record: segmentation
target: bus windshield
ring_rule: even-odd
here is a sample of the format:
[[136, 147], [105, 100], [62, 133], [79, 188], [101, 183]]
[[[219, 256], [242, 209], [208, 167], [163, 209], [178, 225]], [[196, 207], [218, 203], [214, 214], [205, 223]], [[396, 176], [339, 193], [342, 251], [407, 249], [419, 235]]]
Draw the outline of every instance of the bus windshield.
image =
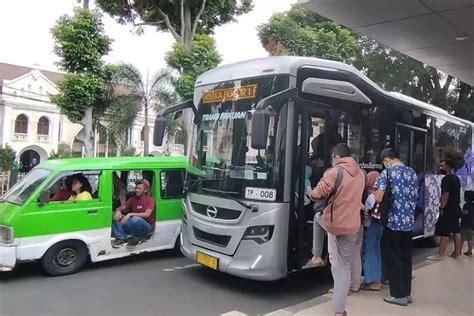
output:
[[193, 149], [190, 162], [192, 166], [190, 177], [199, 175], [203, 178], [215, 181], [199, 181], [199, 185], [190, 186], [190, 192], [209, 194], [225, 194], [240, 198], [245, 198], [245, 188], [264, 188], [271, 189], [260, 199], [272, 201], [277, 200], [279, 175], [281, 171], [284, 151], [286, 128], [286, 118], [282, 124], [277, 123], [282, 120], [282, 115], [286, 115], [286, 105], [276, 110], [277, 114], [271, 118], [270, 123], [268, 144], [266, 150], [256, 150], [251, 148], [251, 115], [259, 100], [273, 94], [288, 88], [288, 75], [274, 75], [264, 77], [245, 79], [196, 88], [195, 94], [199, 99], [194, 102], [198, 105], [198, 113], [195, 120], [195, 130], [193, 134]]
[[26, 176], [9, 190], [7, 192], [3, 197], [3, 200], [12, 203], [19, 205], [23, 205], [30, 196], [44, 181], [51, 173], [49, 170], [43, 169], [39, 169], [35, 168]]

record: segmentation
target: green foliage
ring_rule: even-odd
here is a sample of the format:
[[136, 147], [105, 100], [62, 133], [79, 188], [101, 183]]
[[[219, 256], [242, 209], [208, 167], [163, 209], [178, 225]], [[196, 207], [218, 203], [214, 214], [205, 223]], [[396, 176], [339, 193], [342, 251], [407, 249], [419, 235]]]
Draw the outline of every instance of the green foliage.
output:
[[336, 23], [328, 20], [310, 11], [295, 5], [288, 12], [278, 13], [272, 16], [268, 23], [258, 26], [258, 33], [261, 43], [271, 55], [292, 55], [316, 57], [346, 62], [350, 63], [354, 61], [360, 49], [358, 45], [356, 36], [347, 29]]
[[176, 92], [184, 99], [192, 98], [195, 81], [198, 76], [208, 70], [216, 67], [221, 61], [221, 57], [217, 51], [214, 39], [208, 35], [202, 34], [198, 34], [194, 39], [192, 52], [187, 52], [183, 44], [175, 43], [172, 50], [167, 54], [166, 59], [169, 66], [178, 71], [181, 75], [176, 84]]
[[14, 150], [8, 145], [4, 146], [6, 147], [0, 148], [0, 169], [6, 171], [10, 170], [12, 169], [15, 158], [16, 155]]
[[141, 152], [137, 152], [137, 149], [135, 147], [131, 146], [125, 146], [122, 151], [121, 155], [125, 157], [130, 157], [141, 156]]
[[293, 6], [289, 11], [273, 15], [269, 22], [260, 26], [257, 31], [262, 44], [271, 55], [293, 55], [324, 58], [351, 63], [363, 72], [372, 80], [387, 91], [396, 91], [442, 108], [458, 116], [472, 121], [474, 117], [474, 89], [468, 85], [460, 82], [445, 74], [414, 59], [393, 50], [375, 41], [363, 36], [358, 36], [339, 24], [330, 21], [310, 11], [298, 6]]
[[[158, 0], [154, 1], [140, 0], [136, 0], [132, 2], [119, 0], [97, 0], [96, 3], [100, 8], [112, 16], [117, 18], [119, 23], [123, 24], [128, 23], [133, 23], [139, 19], [150, 25], [155, 25], [159, 31], [171, 32], [170, 28], [165, 22], [165, 15], [169, 20], [170, 25], [177, 34], [182, 34], [181, 11], [180, 1]], [[237, 0], [207, 0], [205, 10], [201, 17], [198, 19], [197, 32], [210, 34], [218, 26], [234, 21], [236, 17], [252, 10], [252, 0], [235, 1]], [[185, 20], [185, 28], [191, 29], [191, 23], [193, 23], [200, 12], [203, 0], [184, 0]], [[193, 36], [189, 39], [193, 41]]]
[[53, 159], [70, 158], [71, 156], [71, 148], [68, 144], [61, 142], [58, 145], [58, 149], [56, 153], [54, 150], [53, 150], [50, 155], [49, 159]]
[[78, 74], [67, 74], [58, 84], [58, 94], [50, 96], [51, 101], [59, 106], [62, 113], [66, 115], [72, 122], [81, 123], [87, 108], [93, 107], [93, 116], [97, 118], [102, 115], [108, 103], [109, 86], [106, 79], [93, 74], [83, 73]]
[[62, 70], [72, 73], [91, 73], [99, 75], [103, 74], [103, 62], [100, 58], [107, 54], [110, 50], [111, 39], [104, 34], [104, 27], [101, 18], [101, 14], [97, 11], [91, 11], [81, 8], [75, 8], [73, 16], [64, 15], [60, 17], [51, 31], [55, 41], [54, 51], [62, 60], [58, 63]]

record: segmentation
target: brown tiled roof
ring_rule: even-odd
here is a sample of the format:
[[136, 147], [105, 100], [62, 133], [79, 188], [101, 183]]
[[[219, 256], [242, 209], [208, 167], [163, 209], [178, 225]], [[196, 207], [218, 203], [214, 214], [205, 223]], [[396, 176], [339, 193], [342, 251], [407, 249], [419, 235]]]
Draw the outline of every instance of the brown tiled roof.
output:
[[[2, 85], [3, 80], [12, 80], [22, 76], [34, 70], [34, 68], [16, 65], [4, 63], [0, 63], [0, 85]], [[38, 69], [42, 74], [55, 84], [64, 77], [64, 74], [62, 73]]]

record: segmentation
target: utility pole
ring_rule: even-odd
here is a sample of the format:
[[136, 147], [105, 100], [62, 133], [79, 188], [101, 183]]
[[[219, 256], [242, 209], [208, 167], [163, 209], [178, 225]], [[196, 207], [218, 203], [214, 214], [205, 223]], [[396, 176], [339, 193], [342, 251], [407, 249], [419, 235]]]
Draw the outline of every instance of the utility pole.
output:
[[144, 156], [148, 156], [149, 154], [149, 134], [148, 113], [148, 109], [150, 101], [149, 96], [151, 94], [149, 90], [149, 68], [147, 68], [146, 85], [145, 89], [144, 112], [145, 119], [144, 126]]

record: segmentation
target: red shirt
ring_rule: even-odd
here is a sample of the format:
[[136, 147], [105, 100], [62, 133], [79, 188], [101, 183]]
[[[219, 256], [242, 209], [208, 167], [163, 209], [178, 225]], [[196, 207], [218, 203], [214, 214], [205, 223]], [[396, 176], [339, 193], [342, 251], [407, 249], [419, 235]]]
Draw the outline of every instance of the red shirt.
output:
[[131, 213], [144, 213], [147, 209], [151, 209], [152, 213], [150, 217], [144, 218], [153, 228], [155, 225], [155, 204], [154, 199], [147, 195], [140, 198], [134, 196], [130, 198], [126, 201], [126, 209]]
[[63, 188], [64, 189], [60, 189], [51, 199], [51, 201], [66, 201], [70, 198], [71, 194], [68, 190]]

